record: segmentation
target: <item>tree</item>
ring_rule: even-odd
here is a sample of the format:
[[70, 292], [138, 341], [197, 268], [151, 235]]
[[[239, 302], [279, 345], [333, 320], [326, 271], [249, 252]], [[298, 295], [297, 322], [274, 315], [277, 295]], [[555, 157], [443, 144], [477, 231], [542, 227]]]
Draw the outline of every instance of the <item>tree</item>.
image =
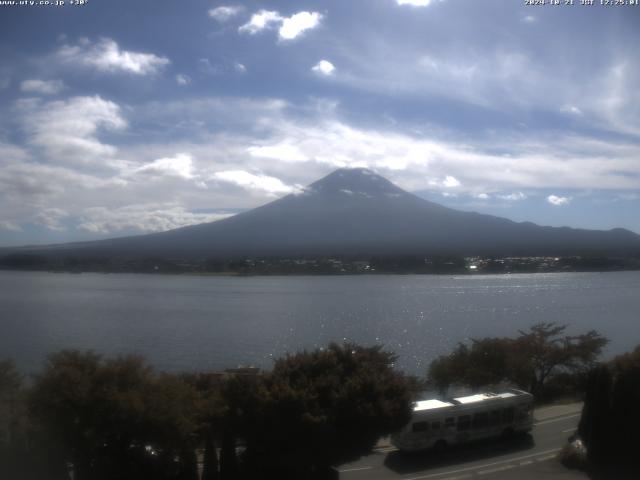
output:
[[300, 353], [277, 360], [272, 372], [260, 387], [257, 406], [247, 411], [247, 418], [253, 426], [252, 438], [247, 439], [248, 451], [263, 473], [267, 470], [281, 478], [311, 478], [324, 472], [331, 466], [356, 459], [370, 452], [379, 438], [404, 426], [411, 417], [412, 384], [407, 377], [393, 369], [394, 355], [378, 347], [362, 347], [351, 344], [332, 344], [326, 349]]
[[427, 379], [429, 384], [434, 385], [443, 396], [452, 383], [458, 383], [469, 387], [475, 391], [484, 386], [501, 383], [510, 377], [510, 360], [513, 340], [502, 338], [485, 338], [483, 339], [472, 339], [470, 347], [460, 342], [452, 353], [446, 356], [442, 356], [433, 361], [429, 367]]
[[560, 371], [568, 371], [572, 373], [584, 373], [594, 365], [608, 341], [597, 332], [593, 330], [581, 335], [573, 336], [563, 335], [568, 325], [562, 325], [552, 322], [543, 322], [533, 325], [527, 332], [521, 331], [514, 344], [514, 378], [524, 375], [525, 379], [518, 378], [520, 384], [534, 394], [538, 393], [544, 386], [549, 377]]
[[637, 459], [637, 433], [640, 428], [640, 413], [637, 408], [640, 403], [640, 345], [633, 352], [618, 356], [612, 361], [592, 369], [589, 374], [584, 406], [578, 429], [578, 433], [587, 446], [589, 460], [592, 466], [598, 469], [604, 469], [603, 474], [608, 478], [640, 478], [640, 464]]
[[160, 471], [169, 478], [180, 473], [180, 466], [173, 459], [182, 453], [184, 469], [192, 469], [193, 435], [196, 427], [192, 417], [197, 393], [186, 383], [174, 375], [155, 375], [150, 367], [139, 357], [125, 357], [105, 360], [91, 352], [63, 351], [49, 357], [43, 373], [36, 378], [31, 394], [31, 413], [45, 442], [61, 448], [55, 462], [59, 465], [73, 464], [74, 479], [129, 479], [151, 477], [154, 471]]
[[565, 335], [566, 326], [549, 322], [535, 324], [527, 331], [521, 331], [516, 339], [496, 338], [472, 339], [471, 345], [459, 344], [451, 354], [437, 358], [430, 365], [427, 376], [428, 382], [444, 393], [450, 385], [456, 383], [470, 387], [474, 390], [503, 382], [508, 382], [538, 395], [542, 394], [549, 379], [561, 374], [573, 376], [584, 375], [593, 365], [608, 341], [594, 330], [575, 336]]

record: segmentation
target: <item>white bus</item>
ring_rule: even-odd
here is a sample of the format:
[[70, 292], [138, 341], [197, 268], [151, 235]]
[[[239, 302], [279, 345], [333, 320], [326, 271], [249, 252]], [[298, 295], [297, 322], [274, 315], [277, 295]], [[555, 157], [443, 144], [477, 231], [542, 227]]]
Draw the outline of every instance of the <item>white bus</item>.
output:
[[431, 448], [438, 449], [451, 445], [497, 436], [508, 436], [531, 431], [533, 424], [533, 396], [529, 393], [514, 389], [508, 389], [500, 393], [481, 393], [444, 401], [435, 399], [418, 401], [414, 405], [412, 419], [402, 430], [391, 436], [391, 443], [401, 451], [412, 452]]

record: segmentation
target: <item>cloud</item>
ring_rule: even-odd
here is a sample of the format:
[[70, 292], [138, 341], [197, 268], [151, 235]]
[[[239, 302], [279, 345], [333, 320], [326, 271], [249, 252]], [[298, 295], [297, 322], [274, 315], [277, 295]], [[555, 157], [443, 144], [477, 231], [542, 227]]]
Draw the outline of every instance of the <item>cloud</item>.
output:
[[157, 73], [171, 62], [168, 58], [149, 53], [121, 50], [117, 42], [108, 38], [104, 38], [94, 43], [85, 38], [75, 45], [64, 44], [58, 51], [57, 55], [60, 60], [65, 63], [92, 68], [98, 71], [108, 73], [118, 73], [122, 72], [137, 75], [148, 75]]
[[58, 93], [64, 89], [64, 83], [60, 80], [51, 80], [30, 79], [20, 82], [20, 91], [27, 93], [36, 93], [46, 95], [53, 95]]
[[239, 62], [235, 62], [234, 65], [234, 69], [236, 72], [241, 74], [246, 73], [247, 69], [245, 65]]
[[461, 185], [460, 181], [455, 178], [455, 177], [448, 175], [446, 177], [443, 182], [443, 186], [447, 187], [448, 188], [457, 187]]
[[114, 131], [124, 129], [127, 125], [118, 105], [99, 96], [92, 97], [73, 97], [69, 99], [49, 102], [30, 101], [18, 102], [17, 106], [22, 118], [30, 143], [40, 148], [51, 158], [63, 163], [86, 163], [102, 160], [115, 154], [116, 147], [101, 142], [96, 135], [101, 129]]
[[18, 224], [12, 221], [0, 221], [0, 230], [12, 231], [16, 232], [18, 231], [22, 231], [22, 227]]
[[69, 216], [68, 212], [59, 208], [45, 208], [37, 213], [33, 219], [33, 223], [43, 226], [49, 230], [56, 231], [65, 231], [66, 228], [61, 221]]
[[191, 77], [185, 74], [177, 74], [175, 78], [176, 79], [176, 83], [181, 86], [185, 86], [191, 83]]
[[309, 159], [300, 150], [299, 148], [294, 145], [283, 143], [267, 146], [255, 146], [247, 148], [247, 152], [254, 157], [259, 157], [276, 160], [287, 162], [300, 162]]
[[215, 20], [221, 23], [226, 22], [237, 15], [242, 12], [244, 8], [240, 6], [219, 6], [208, 11], [209, 16]]
[[532, 15], [528, 15], [524, 17], [523, 20], [526, 23], [534, 23], [537, 21], [537, 17]]
[[334, 65], [330, 62], [326, 60], [320, 60], [317, 64], [313, 66], [311, 70], [317, 73], [322, 75], [329, 76], [333, 74], [335, 70]]
[[508, 194], [498, 195], [498, 198], [509, 201], [518, 201], [526, 199], [528, 197], [522, 192], [513, 192], [515, 193]]
[[256, 175], [242, 170], [231, 170], [229, 171], [221, 171], [215, 173], [214, 178], [240, 186], [248, 190], [259, 190], [273, 195], [278, 194], [285, 194], [297, 192], [301, 187], [287, 185], [277, 178], [260, 174]]
[[578, 116], [583, 115], [583, 112], [579, 108], [574, 105], [566, 105], [562, 107], [561, 112], [565, 113]]
[[396, 0], [397, 5], [406, 5], [420, 7], [429, 6], [432, 2], [432, 0]]
[[317, 12], [310, 12], [304, 11], [295, 14], [290, 17], [284, 19], [281, 27], [279, 30], [279, 35], [281, 39], [288, 40], [292, 40], [307, 30], [312, 29], [318, 26], [323, 16]]
[[143, 173], [161, 176], [173, 176], [189, 180], [194, 178], [193, 163], [191, 155], [184, 153], [179, 153], [172, 157], [168, 157], [157, 159], [152, 162], [143, 165], [135, 170], [136, 173]]
[[268, 11], [263, 9], [252, 15], [249, 21], [238, 28], [238, 33], [246, 33], [252, 35], [256, 34], [266, 29], [274, 28], [284, 20], [277, 11]]
[[238, 32], [253, 35], [265, 30], [279, 28], [279, 38], [282, 40], [293, 40], [307, 30], [313, 29], [318, 26], [322, 18], [321, 14], [317, 12], [309, 12], [305, 11], [299, 12], [289, 17], [283, 17], [276, 11], [261, 10], [252, 15], [249, 21], [238, 28]]
[[564, 197], [553, 195], [549, 195], [547, 198], [548, 203], [549, 203], [555, 206], [561, 206], [565, 205], [569, 203], [571, 199], [570, 197]]
[[491, 197], [488, 194], [484, 193], [480, 193], [474, 196], [477, 198], [483, 200], [489, 199]]
[[165, 231], [190, 225], [214, 221], [226, 218], [232, 215], [228, 213], [198, 213], [189, 211], [180, 205], [172, 204], [153, 203], [149, 204], [136, 204], [118, 208], [98, 207], [87, 208], [81, 214], [78, 229], [93, 233], [107, 234], [117, 232], [125, 231], [156, 232]]

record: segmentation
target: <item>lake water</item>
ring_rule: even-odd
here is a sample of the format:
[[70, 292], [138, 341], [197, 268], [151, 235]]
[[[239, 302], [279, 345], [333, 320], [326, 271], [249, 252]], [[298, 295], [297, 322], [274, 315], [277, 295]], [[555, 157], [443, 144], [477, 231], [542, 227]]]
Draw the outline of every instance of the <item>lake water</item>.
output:
[[612, 340], [605, 352], [607, 356], [627, 351], [640, 342], [640, 272], [527, 274], [479, 276], [449, 276], [403, 275], [307, 277], [212, 277], [127, 274], [66, 274], [0, 271], [0, 358], [13, 358], [23, 372], [38, 372], [46, 355], [63, 348], [91, 349], [109, 355], [133, 353], [144, 355], [157, 369], [169, 371], [219, 369], [247, 363], [268, 368], [275, 357], [305, 348], [323, 347], [332, 341], [354, 341], [366, 345], [378, 343], [399, 354], [398, 367], [412, 373], [423, 374], [431, 359], [450, 351], [455, 344], [473, 337], [511, 336], [539, 321], [554, 321], [569, 324], [571, 333], [595, 329]]

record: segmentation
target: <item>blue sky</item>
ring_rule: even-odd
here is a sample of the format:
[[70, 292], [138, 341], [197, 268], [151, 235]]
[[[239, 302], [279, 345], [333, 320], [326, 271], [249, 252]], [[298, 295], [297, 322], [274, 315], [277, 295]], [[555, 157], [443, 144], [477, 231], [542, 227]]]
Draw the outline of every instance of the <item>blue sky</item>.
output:
[[151, 232], [218, 219], [287, 195], [339, 167], [370, 167], [406, 189], [444, 205], [548, 225], [606, 229], [621, 226], [640, 233], [640, 56], [640, 6], [529, 6], [520, 1], [422, 0], [248, 1], [240, 2], [145, 0], [89, 0], [85, 5], [0, 7], [0, 245], [55, 242]]

